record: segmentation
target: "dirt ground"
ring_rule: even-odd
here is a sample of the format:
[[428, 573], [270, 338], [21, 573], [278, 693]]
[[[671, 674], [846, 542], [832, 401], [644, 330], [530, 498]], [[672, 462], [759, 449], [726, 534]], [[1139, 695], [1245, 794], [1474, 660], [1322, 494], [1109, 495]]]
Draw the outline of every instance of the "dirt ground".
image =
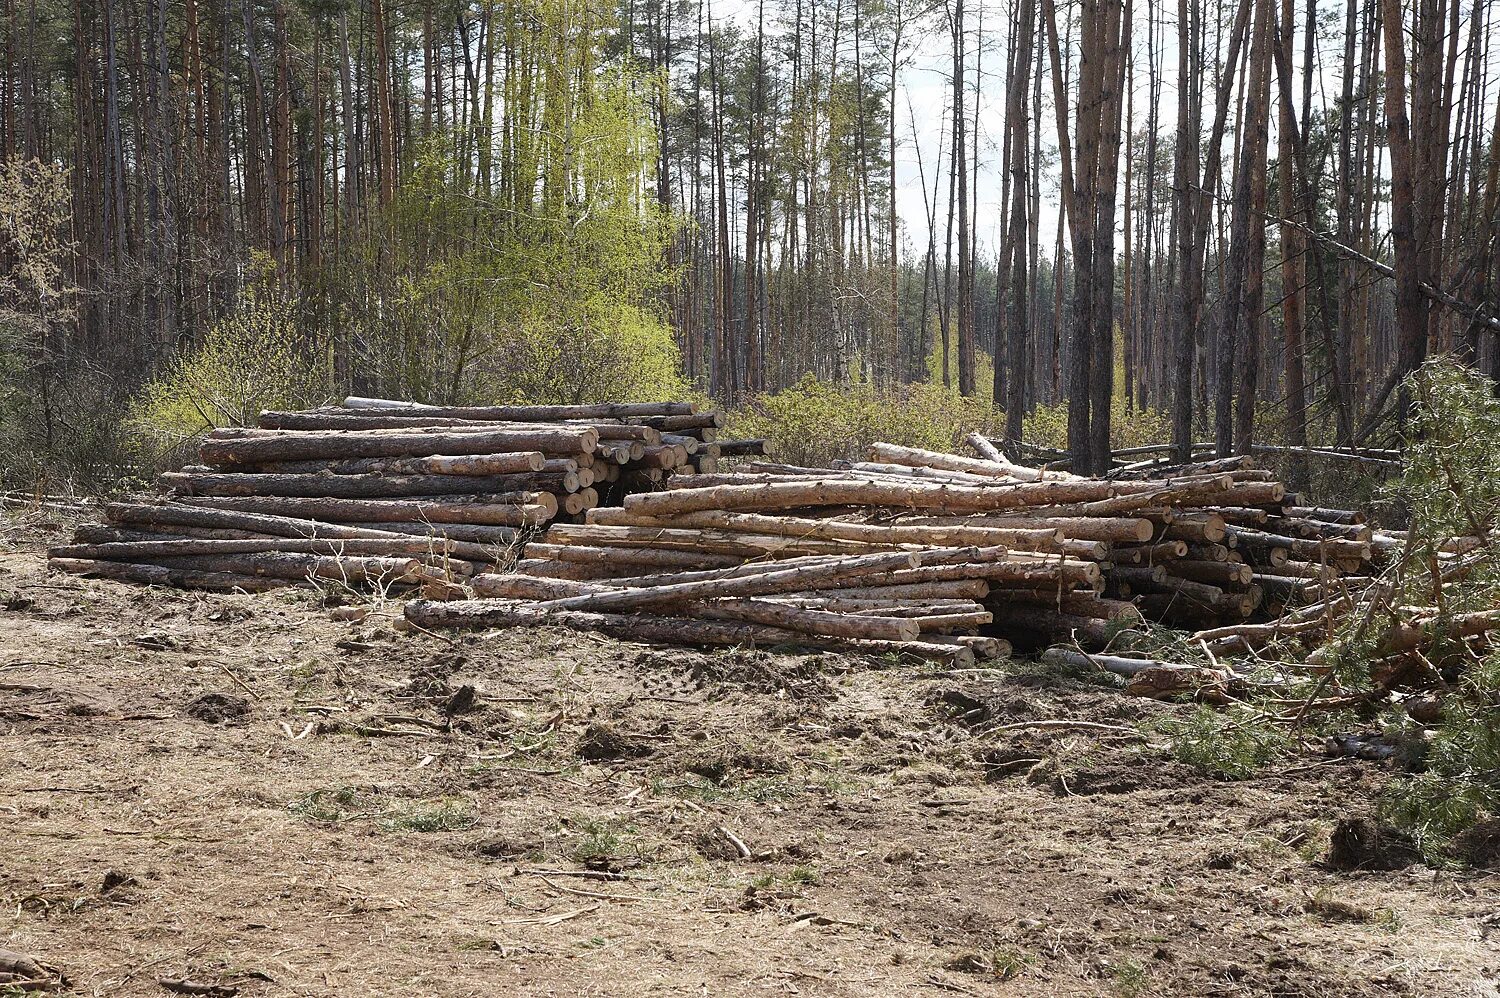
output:
[[[1028, 663], [956, 673], [841, 657], [660, 649], [558, 631], [510, 631], [454, 638], [395, 632], [396, 605], [377, 605], [363, 623], [337, 622], [311, 592], [221, 597], [46, 575], [41, 552], [69, 526], [32, 520], [0, 531], [0, 946], [32, 954], [66, 972], [70, 995], [170, 995], [162, 980], [224, 996], [757, 995], [1273, 995], [1277, 996], [1500, 995], [1500, 874], [1427, 870], [1339, 873], [1322, 863], [1336, 820], [1366, 812], [1388, 775], [1377, 763], [1307, 754], [1258, 779], [1228, 783], [1196, 774], [1136, 730], [1139, 720], [1171, 708], [1125, 697], [1097, 678], [1051, 675]], [[1097, 728], [1011, 726], [1046, 719], [1095, 722]]]

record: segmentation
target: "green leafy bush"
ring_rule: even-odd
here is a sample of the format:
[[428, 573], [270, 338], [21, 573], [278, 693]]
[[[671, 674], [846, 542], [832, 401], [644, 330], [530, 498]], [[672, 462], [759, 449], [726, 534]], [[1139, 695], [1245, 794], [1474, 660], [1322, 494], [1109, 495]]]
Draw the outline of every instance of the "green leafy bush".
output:
[[207, 429], [223, 426], [254, 425], [259, 410], [303, 407], [325, 401], [334, 391], [330, 358], [306, 337], [290, 302], [263, 265], [260, 277], [244, 287], [233, 310], [214, 326], [199, 347], [180, 356], [164, 373], [146, 385], [129, 412], [128, 423], [149, 455], [171, 455]]

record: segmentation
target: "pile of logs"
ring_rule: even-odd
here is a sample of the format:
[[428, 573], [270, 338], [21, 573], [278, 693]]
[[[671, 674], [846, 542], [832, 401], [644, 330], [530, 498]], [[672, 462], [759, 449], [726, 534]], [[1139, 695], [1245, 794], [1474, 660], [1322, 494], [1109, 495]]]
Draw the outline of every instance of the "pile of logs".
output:
[[[722, 417], [687, 403], [450, 407], [351, 397], [341, 405], [296, 412], [262, 412], [257, 427], [215, 429], [200, 443], [199, 464], [160, 476], [164, 501], [111, 504], [105, 510], [107, 523], [80, 526], [74, 544], [49, 552], [52, 566], [72, 573], [191, 588], [256, 591], [315, 580], [404, 586], [460, 581], [508, 560], [526, 531], [577, 517], [606, 500], [615, 502], [633, 490], [658, 488], [674, 471], [715, 472], [721, 445], [714, 439]], [[735, 453], [757, 453], [760, 441], [728, 442]]]
[[591, 509], [580, 524], [554, 524], [526, 548], [512, 573], [476, 576], [469, 602], [423, 601], [407, 605], [408, 619], [422, 626], [523, 624], [543, 621], [645, 639], [701, 644], [772, 643], [896, 650], [951, 662], [1003, 654], [1015, 643], [1038, 647], [1062, 640], [1102, 649], [1122, 627], [1143, 619], [1191, 629], [1263, 620], [1312, 598], [1336, 579], [1367, 575], [1381, 545], [1355, 513], [1300, 506], [1279, 481], [1243, 460], [1174, 468], [1169, 477], [1124, 481], [1090, 479], [1016, 465], [977, 437], [978, 459], [880, 443], [871, 447], [868, 460], [821, 469], [752, 462], [740, 470], [673, 476], [660, 491], [627, 495], [618, 507]]

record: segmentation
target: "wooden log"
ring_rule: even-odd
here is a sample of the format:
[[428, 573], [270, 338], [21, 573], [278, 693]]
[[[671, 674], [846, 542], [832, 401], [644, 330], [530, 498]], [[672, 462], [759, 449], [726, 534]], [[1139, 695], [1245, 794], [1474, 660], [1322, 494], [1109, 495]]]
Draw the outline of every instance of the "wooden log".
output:
[[1016, 481], [1037, 481], [1041, 476], [1040, 472], [1012, 464], [1001, 455], [1000, 459], [974, 459], [946, 453], [877, 442], [870, 445], [868, 452], [871, 460], [891, 464], [901, 464], [917, 467], [926, 467], [966, 473], [971, 475]]
[[761, 437], [751, 439], [725, 440], [718, 440], [719, 456], [741, 456], [764, 455], [767, 441]]
[[1260, 527], [1267, 523], [1270, 515], [1265, 508], [1247, 507], [1215, 506], [1209, 509], [1203, 510], [1219, 516], [1228, 524], [1239, 526]]
[[[902, 585], [944, 582], [965, 579], [984, 579], [992, 588], [1010, 585], [1033, 589], [1048, 585], [1056, 585], [1066, 588], [1092, 585], [1100, 579], [1099, 565], [1093, 563], [1071, 562], [1061, 564], [996, 562], [987, 564], [971, 564], [927, 566], [891, 572], [881, 581], [889, 585]], [[827, 583], [824, 588], [844, 588], [842, 583]], [[869, 582], [851, 583], [847, 585], [867, 585]]]
[[224, 529], [203, 528], [182, 526], [131, 530], [103, 524], [80, 524], [74, 531], [73, 544], [104, 544], [172, 540], [269, 540], [277, 536], [258, 532]]
[[258, 428], [298, 431], [325, 430], [412, 429], [426, 427], [470, 427], [494, 425], [483, 421], [436, 417], [420, 417], [358, 413], [345, 410], [318, 409], [303, 412], [262, 411], [257, 420]]
[[1278, 546], [1299, 557], [1313, 560], [1351, 558], [1366, 562], [1373, 554], [1370, 543], [1366, 542], [1331, 539], [1325, 540], [1287, 537], [1246, 528], [1236, 528], [1234, 532], [1241, 548], [1248, 548], [1254, 551], [1266, 551]]
[[694, 437], [681, 434], [665, 433], [659, 435], [660, 441], [663, 445], [679, 447], [684, 451], [686, 456], [691, 456], [699, 453], [700, 448], [707, 446]]
[[1171, 623], [1198, 624], [1228, 616], [1242, 618], [1247, 617], [1252, 613], [1262, 597], [1262, 590], [1242, 592], [1220, 592], [1208, 599], [1187, 591], [1143, 593], [1136, 596], [1135, 600], [1143, 615], [1150, 619]]
[[1170, 562], [1164, 566], [1167, 574], [1184, 579], [1214, 584], [1235, 586], [1248, 585], [1252, 582], [1253, 569], [1248, 565], [1210, 561], [1197, 561], [1183, 559]]
[[1015, 480], [1003, 479], [955, 472], [921, 466], [911, 466], [863, 461], [859, 462], [835, 462], [836, 470], [847, 470], [860, 476], [878, 480], [884, 479], [903, 480], [921, 480], [974, 487], [985, 487], [1016, 484]]
[[841, 587], [836, 590], [817, 590], [786, 595], [819, 598], [918, 600], [949, 598], [984, 599], [992, 589], [985, 580], [969, 578], [920, 583], [894, 583]]
[[515, 562], [513, 569], [516, 573], [541, 578], [567, 580], [597, 580], [620, 581], [642, 570], [642, 566], [604, 563], [587, 564], [549, 559], [537, 559], [523, 558]]
[[929, 634], [923, 636], [923, 642], [938, 643], [968, 648], [978, 660], [995, 660], [1009, 658], [1012, 653], [1011, 643], [1005, 639], [986, 635], [949, 635]]
[[418, 556], [446, 554], [452, 545], [443, 538], [349, 539], [303, 539], [281, 538], [251, 539], [190, 539], [125, 541], [68, 545], [49, 549], [47, 556], [78, 559], [141, 562], [177, 556], [239, 554], [278, 552], [345, 556], [362, 555], [385, 556], [401, 555]]
[[943, 600], [932, 602], [917, 603], [901, 600], [876, 600], [846, 599], [835, 597], [807, 598], [793, 598], [778, 596], [769, 598], [778, 602], [788, 602], [796, 605], [848, 613], [867, 613], [884, 616], [916, 618], [949, 614], [986, 612], [986, 608], [979, 602], [972, 600]]
[[329, 472], [313, 474], [245, 474], [241, 473], [193, 474], [168, 472], [159, 476], [160, 485], [181, 495], [198, 496], [263, 496], [348, 499], [397, 498], [485, 493], [496, 503], [521, 503], [539, 501], [534, 496], [546, 492], [574, 492], [578, 490], [577, 472], [553, 475], [539, 473], [490, 476], [436, 474], [426, 475], [337, 474]]
[[1021, 481], [1031, 481], [1069, 479], [1077, 477], [1066, 472], [1050, 468], [1034, 468], [1018, 464], [1012, 461], [989, 440], [975, 430], [966, 436], [966, 441], [984, 460], [998, 465], [1004, 468], [1009, 476]]
[[[906, 618], [912, 620], [922, 634], [941, 634], [972, 630], [979, 627], [988, 625], [994, 621], [994, 615], [985, 609], [972, 611], [932, 614]], [[882, 617], [876, 619], [899, 619], [894, 617]]]
[[642, 567], [704, 569], [738, 566], [742, 560], [739, 556], [702, 552], [643, 547], [610, 546], [606, 547], [530, 542], [525, 546], [524, 555], [529, 559], [548, 559], [585, 564], [599, 564], [626, 567], [638, 574]]
[[1279, 619], [1268, 623], [1238, 623], [1196, 632], [1189, 638], [1195, 643], [1203, 641], [1214, 654], [1226, 654], [1255, 650], [1282, 638], [1303, 637], [1314, 641], [1333, 632], [1337, 625], [1331, 618], [1325, 616], [1302, 620]]
[[968, 432], [964, 441], [978, 454], [980, 459], [995, 463], [1001, 463], [1006, 460], [1005, 455], [987, 438], [982, 435], [978, 430]]
[[1311, 593], [1315, 592], [1319, 584], [1317, 581], [1304, 578], [1261, 572], [1255, 572], [1252, 577], [1253, 582], [1276, 601], [1283, 604], [1300, 604], [1307, 601]]
[[1173, 521], [1164, 527], [1162, 533], [1164, 539], [1182, 540], [1192, 544], [1216, 543], [1224, 540], [1227, 535], [1227, 527], [1224, 520], [1216, 514], [1204, 513], [1191, 513], [1174, 516]]
[[690, 415], [696, 411], [692, 403], [672, 402], [648, 403], [616, 403], [556, 405], [464, 406], [437, 406], [405, 401], [349, 396], [342, 403], [344, 408], [354, 410], [379, 410], [381, 414], [420, 416], [445, 416], [456, 418], [526, 422], [553, 422], [569, 420], [618, 420], [667, 415]]
[[362, 556], [340, 556], [273, 552], [256, 554], [220, 555], [189, 555], [152, 559], [155, 563], [165, 567], [192, 571], [264, 576], [283, 579], [302, 580], [313, 578], [360, 583], [377, 580], [392, 581], [412, 580], [418, 576], [423, 563], [417, 558]]
[[[872, 616], [853, 616], [816, 609], [807, 609], [758, 599], [726, 599], [706, 602], [686, 601], [675, 604], [670, 608], [671, 615], [700, 619], [740, 621], [777, 627], [805, 634], [857, 639], [902, 641], [915, 640], [922, 629], [916, 619]], [[542, 598], [544, 602], [617, 592], [604, 586], [553, 579], [547, 580], [541, 585], [525, 581], [527, 576], [509, 576], [486, 581], [486, 591], [550, 593]]]
[[704, 604], [690, 604], [685, 613], [697, 619], [740, 621], [776, 627], [806, 635], [863, 640], [910, 641], [918, 639], [923, 630], [916, 619], [843, 614], [814, 609], [805, 609], [778, 604], [770, 601], [745, 599], [716, 601]]
[[1269, 533], [1306, 539], [1341, 540], [1367, 544], [1373, 537], [1373, 529], [1366, 524], [1334, 524], [1294, 517], [1269, 517], [1262, 529]]
[[[628, 464], [633, 458], [633, 451], [631, 443], [605, 442], [596, 446], [593, 451], [597, 459], [620, 465]], [[640, 453], [644, 453], [643, 446]]]
[[597, 446], [597, 434], [587, 427], [579, 429], [554, 428], [457, 431], [450, 428], [399, 430], [285, 432], [270, 430], [246, 430], [237, 435], [205, 439], [199, 447], [200, 459], [211, 465], [225, 465], [325, 458], [338, 459], [391, 456], [465, 455], [539, 451], [556, 454], [590, 452]]
[[630, 422], [652, 427], [664, 431], [680, 431], [696, 429], [715, 429], [723, 426], [723, 414], [715, 411], [689, 414], [655, 414], [625, 417]]
[[597, 432], [600, 441], [639, 443], [645, 447], [661, 445], [663, 434], [658, 430], [646, 426], [611, 423], [568, 421], [562, 425], [575, 426], [588, 426]]
[[765, 625], [679, 618], [542, 609], [546, 604], [527, 604], [509, 600], [482, 599], [453, 603], [415, 600], [405, 605], [406, 620], [423, 628], [557, 625], [577, 630], [597, 631], [625, 640], [684, 645], [765, 646], [789, 645], [870, 654], [906, 654], [958, 667], [973, 665], [974, 655], [967, 647], [928, 641], [871, 641], [822, 637]]
[[1054, 528], [1017, 528], [920, 526], [869, 524], [837, 520], [709, 511], [660, 518], [641, 516], [621, 507], [591, 510], [587, 519], [590, 525], [610, 525], [667, 528], [695, 528], [809, 539], [840, 540], [873, 545], [919, 544], [928, 546], [977, 545], [1002, 545], [1027, 550], [1056, 550], [1062, 539], [1061, 531]]
[[735, 555], [742, 558], [779, 557], [807, 554], [843, 554], [863, 548], [866, 552], [887, 548], [892, 545], [859, 545], [854, 542], [782, 535], [765, 535], [727, 531], [582, 524], [554, 524], [547, 530], [546, 539], [548, 543], [593, 546], [653, 547], [667, 549]]
[[137, 503], [112, 503], [105, 506], [105, 516], [111, 523], [153, 527], [226, 529], [293, 538], [399, 539], [401, 533], [384, 524], [377, 528], [364, 524], [332, 524], [313, 519], [199, 506], [180, 503], [147, 504]]
[[[387, 521], [383, 522], [356, 522], [347, 525], [354, 527], [419, 536], [446, 537], [457, 545], [466, 545], [469, 550], [479, 551], [484, 548], [506, 547], [515, 543], [523, 534], [520, 530], [510, 527], [478, 524], [456, 523], [434, 523], [415, 521]], [[471, 558], [477, 554], [463, 553], [464, 548], [455, 546], [454, 553]], [[484, 550], [483, 554], [493, 557], [495, 550]]]
[[1287, 559], [1278, 565], [1270, 566], [1275, 569], [1266, 573], [1267, 574], [1298, 578], [1315, 581], [1331, 581], [1340, 577], [1342, 573], [1335, 566]]
[[1231, 552], [1225, 545], [1214, 543], [1206, 543], [1202, 544], [1187, 544], [1185, 557], [1201, 561], [1229, 561]]
[[935, 522], [945, 525], [965, 525], [1003, 529], [1022, 528], [1056, 530], [1066, 539], [1129, 543], [1145, 542], [1151, 540], [1155, 528], [1149, 519], [1130, 517], [1074, 517], [1040, 514], [1033, 516], [924, 517], [904, 518], [898, 522], [918, 524]]
[[[542, 452], [522, 452], [501, 454], [437, 456], [414, 458], [364, 458], [345, 460], [288, 461], [236, 466], [235, 471], [258, 474], [314, 474], [325, 472], [340, 475], [382, 474], [387, 475], [500, 475], [523, 474], [548, 470]], [[557, 470], [576, 471], [575, 466]], [[198, 471], [195, 466], [183, 471]]]
[[714, 509], [735, 511], [782, 510], [798, 507], [864, 505], [887, 505], [909, 508], [977, 511], [1011, 509], [1073, 501], [1108, 494], [1112, 486], [1096, 482], [1043, 482], [991, 488], [966, 488], [941, 485], [830, 481], [721, 487], [631, 495], [625, 498], [625, 507], [639, 514], [657, 516]]
[[53, 558], [48, 561], [49, 567], [69, 574], [106, 578], [117, 581], [219, 592], [261, 593], [297, 584], [290, 580], [219, 572], [176, 569], [157, 564], [129, 563], [68, 558]]
[[598, 493], [591, 487], [563, 497], [562, 510], [569, 515], [576, 515], [594, 507], [598, 504], [599, 498]]
[[644, 447], [641, 455], [631, 459], [649, 468], [666, 469], [675, 468], [686, 464], [688, 456], [686, 449], [676, 445], [661, 445]]
[[780, 473], [739, 471], [680, 473], [675, 475], [668, 484], [668, 488], [673, 490], [696, 489], [729, 485], [749, 485], [794, 482], [810, 482], [834, 480], [852, 480], [869, 481], [874, 480], [873, 476], [857, 475], [852, 472], [829, 471], [822, 474]]
[[1185, 558], [1188, 554], [1188, 545], [1182, 540], [1168, 540], [1157, 544], [1133, 546], [1116, 545], [1111, 550], [1111, 556], [1116, 563], [1134, 565], [1141, 564], [1150, 565], [1172, 560]]
[[1195, 506], [1211, 503], [1223, 503], [1243, 501], [1224, 485], [1232, 480], [1224, 476], [1190, 484], [1156, 487], [1148, 491], [1130, 492], [1095, 501], [1081, 502], [1078, 508], [1080, 514], [1088, 516], [1109, 516], [1122, 515], [1152, 507]]
[[220, 510], [288, 515], [328, 522], [373, 522], [420, 521], [519, 527], [544, 523], [556, 513], [556, 500], [547, 493], [535, 493], [536, 501], [529, 503], [488, 503], [483, 496], [449, 496], [428, 500], [378, 500], [256, 497], [209, 497], [183, 499], [184, 503]]
[[1166, 582], [1167, 576], [1165, 568], [1161, 565], [1136, 567], [1115, 567], [1109, 574], [1112, 581], [1124, 582], [1135, 588], [1143, 586], [1159, 586]]
[[1107, 671], [1120, 675], [1130, 677], [1147, 669], [1160, 668], [1172, 664], [1150, 659], [1098, 654], [1084, 654], [1064, 648], [1050, 648], [1042, 653], [1041, 660], [1046, 663], [1065, 667]]
[[1339, 524], [1361, 524], [1365, 522], [1366, 518], [1364, 513], [1359, 511], [1320, 507], [1298, 506], [1289, 506], [1284, 509], [1285, 515]]
[[634, 588], [552, 601], [540, 605], [547, 610], [587, 609], [593, 611], [632, 609], [669, 604], [678, 601], [766, 595], [824, 586], [884, 573], [900, 574], [892, 570], [916, 567], [921, 562], [916, 555], [907, 553], [884, 553], [843, 558], [819, 564], [766, 568], [759, 572], [732, 578], [707, 579], [642, 588]]

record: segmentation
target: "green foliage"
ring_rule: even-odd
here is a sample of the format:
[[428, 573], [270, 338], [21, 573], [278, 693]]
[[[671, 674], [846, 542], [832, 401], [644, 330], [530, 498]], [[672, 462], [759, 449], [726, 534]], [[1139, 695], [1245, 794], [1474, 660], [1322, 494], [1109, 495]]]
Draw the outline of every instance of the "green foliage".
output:
[[581, 403], [688, 397], [676, 343], [662, 304], [678, 275], [665, 265], [668, 245], [682, 223], [650, 195], [656, 152], [647, 102], [655, 81], [624, 67], [600, 68], [597, 47], [609, 24], [601, 9], [575, 0], [529, 1], [505, 6], [500, 14], [519, 72], [507, 76], [506, 90], [523, 90], [541, 127], [514, 127], [491, 166], [488, 150], [481, 150], [480, 169], [455, 156], [453, 136], [440, 136], [418, 147], [393, 201], [373, 220], [354, 274], [331, 274], [328, 305], [352, 327], [357, 367], [385, 393], [432, 401]]
[[[1122, 394], [1117, 392], [1113, 397], [1111, 416], [1111, 447], [1115, 449], [1171, 441], [1171, 418], [1169, 413], [1152, 409], [1128, 409]], [[1026, 442], [1059, 450], [1067, 450], [1067, 404], [1062, 402], [1057, 404], [1037, 406], [1023, 421], [1023, 437]]]
[[[1480, 536], [1493, 549], [1489, 536], [1500, 519], [1500, 401], [1494, 395], [1494, 383], [1443, 358], [1427, 364], [1409, 380], [1413, 401], [1403, 473], [1388, 489], [1385, 497], [1409, 516], [1409, 543], [1403, 561], [1409, 565], [1430, 566], [1444, 541], [1455, 536]], [[1489, 558], [1479, 573], [1469, 575], [1461, 587], [1449, 587], [1443, 594], [1459, 596], [1466, 609], [1493, 606], [1500, 595], [1500, 559]], [[1412, 578], [1407, 587], [1431, 585], [1431, 579]]]
[[1235, 780], [1251, 778], [1291, 748], [1288, 734], [1267, 716], [1246, 708], [1233, 708], [1222, 712], [1206, 706], [1198, 706], [1185, 716], [1166, 718], [1156, 722], [1156, 728], [1168, 736], [1175, 756], [1181, 761], [1209, 773]]
[[1441, 722], [1424, 754], [1425, 771], [1397, 783], [1388, 790], [1382, 804], [1382, 816], [1410, 836], [1428, 862], [1442, 863], [1455, 836], [1484, 819], [1500, 814], [1500, 727], [1494, 720], [1500, 713], [1500, 652], [1492, 652], [1483, 660], [1469, 665], [1460, 681], [1444, 696]]
[[336, 823], [368, 817], [378, 808], [378, 801], [371, 795], [361, 793], [356, 787], [344, 786], [333, 788], [324, 788], [310, 792], [294, 801], [289, 808], [292, 813], [312, 821], [322, 823]]
[[[926, 381], [933, 385], [943, 384], [943, 358], [938, 316], [934, 315], [931, 321], [933, 344], [925, 360]], [[980, 397], [993, 398], [994, 361], [988, 352], [975, 348], [975, 381], [976, 391]], [[948, 384], [955, 389], [959, 383], [959, 366], [957, 342], [956, 323], [950, 322], [948, 337], [948, 361], [947, 366]]]
[[378, 818], [381, 829], [394, 832], [406, 831], [429, 832], [459, 830], [471, 827], [476, 819], [471, 807], [462, 800], [446, 798], [430, 802], [418, 802], [406, 807], [393, 808], [383, 807], [377, 794], [364, 792], [350, 785], [315, 790], [293, 801], [289, 808], [290, 812], [312, 822], [324, 824], [334, 824]]
[[[884, 388], [860, 381], [843, 387], [806, 375], [793, 387], [752, 398], [740, 408], [729, 412], [725, 437], [766, 437], [773, 441], [778, 462], [802, 465], [821, 465], [837, 459], [862, 460], [870, 443], [878, 441], [968, 455], [964, 437], [975, 428], [989, 437], [1003, 434], [1004, 413], [988, 401], [991, 371], [988, 355], [977, 353], [979, 395], [967, 398], [937, 381]], [[1122, 447], [1170, 439], [1168, 415], [1152, 410], [1127, 411], [1122, 400], [1116, 399], [1112, 424], [1113, 446]], [[1066, 448], [1066, 405], [1039, 406], [1023, 420], [1023, 437], [1027, 442], [1061, 450]], [[941, 367], [935, 354], [929, 357], [930, 374]]]
[[807, 375], [795, 387], [753, 398], [743, 408], [729, 412], [725, 436], [768, 437], [774, 441], [776, 461], [801, 465], [821, 465], [838, 458], [863, 460], [869, 443], [879, 441], [946, 451], [956, 450], [969, 430], [997, 433], [1003, 417], [983, 399], [966, 399], [941, 385], [919, 384], [885, 389], [862, 383], [840, 388]]
[[[1500, 707], [1500, 652], [1476, 648], [1443, 638], [1444, 622], [1455, 614], [1491, 609], [1500, 604], [1500, 556], [1490, 535], [1500, 517], [1500, 405], [1491, 382], [1443, 358], [1427, 363], [1407, 381], [1413, 399], [1405, 469], [1386, 492], [1386, 499], [1409, 516], [1408, 542], [1386, 580], [1393, 590], [1388, 602], [1396, 606], [1436, 607], [1437, 614], [1430, 627], [1436, 638], [1426, 655], [1453, 677], [1443, 695], [1441, 721], [1422, 756], [1425, 771], [1395, 784], [1387, 794], [1382, 810], [1386, 819], [1411, 836], [1428, 861], [1442, 861], [1455, 835], [1500, 811], [1500, 726], [1494, 722]], [[1383, 614], [1370, 623], [1354, 620], [1341, 636], [1340, 677], [1368, 681], [1367, 659], [1387, 621]], [[1473, 567], [1459, 578], [1441, 580], [1438, 555], [1445, 541], [1457, 535], [1483, 538]]]
[[409, 809], [391, 814], [382, 821], [382, 827], [389, 831], [433, 832], [461, 830], [474, 826], [476, 818], [468, 803], [461, 800], [445, 799], [434, 803], [417, 805]]
[[170, 452], [213, 427], [253, 425], [260, 410], [297, 408], [325, 401], [333, 391], [330, 358], [311, 343], [299, 325], [293, 306], [277, 283], [267, 260], [257, 258], [259, 276], [243, 288], [232, 311], [211, 329], [201, 346], [179, 357], [171, 367], [145, 387], [129, 411], [128, 423], [148, 449], [156, 453]]

